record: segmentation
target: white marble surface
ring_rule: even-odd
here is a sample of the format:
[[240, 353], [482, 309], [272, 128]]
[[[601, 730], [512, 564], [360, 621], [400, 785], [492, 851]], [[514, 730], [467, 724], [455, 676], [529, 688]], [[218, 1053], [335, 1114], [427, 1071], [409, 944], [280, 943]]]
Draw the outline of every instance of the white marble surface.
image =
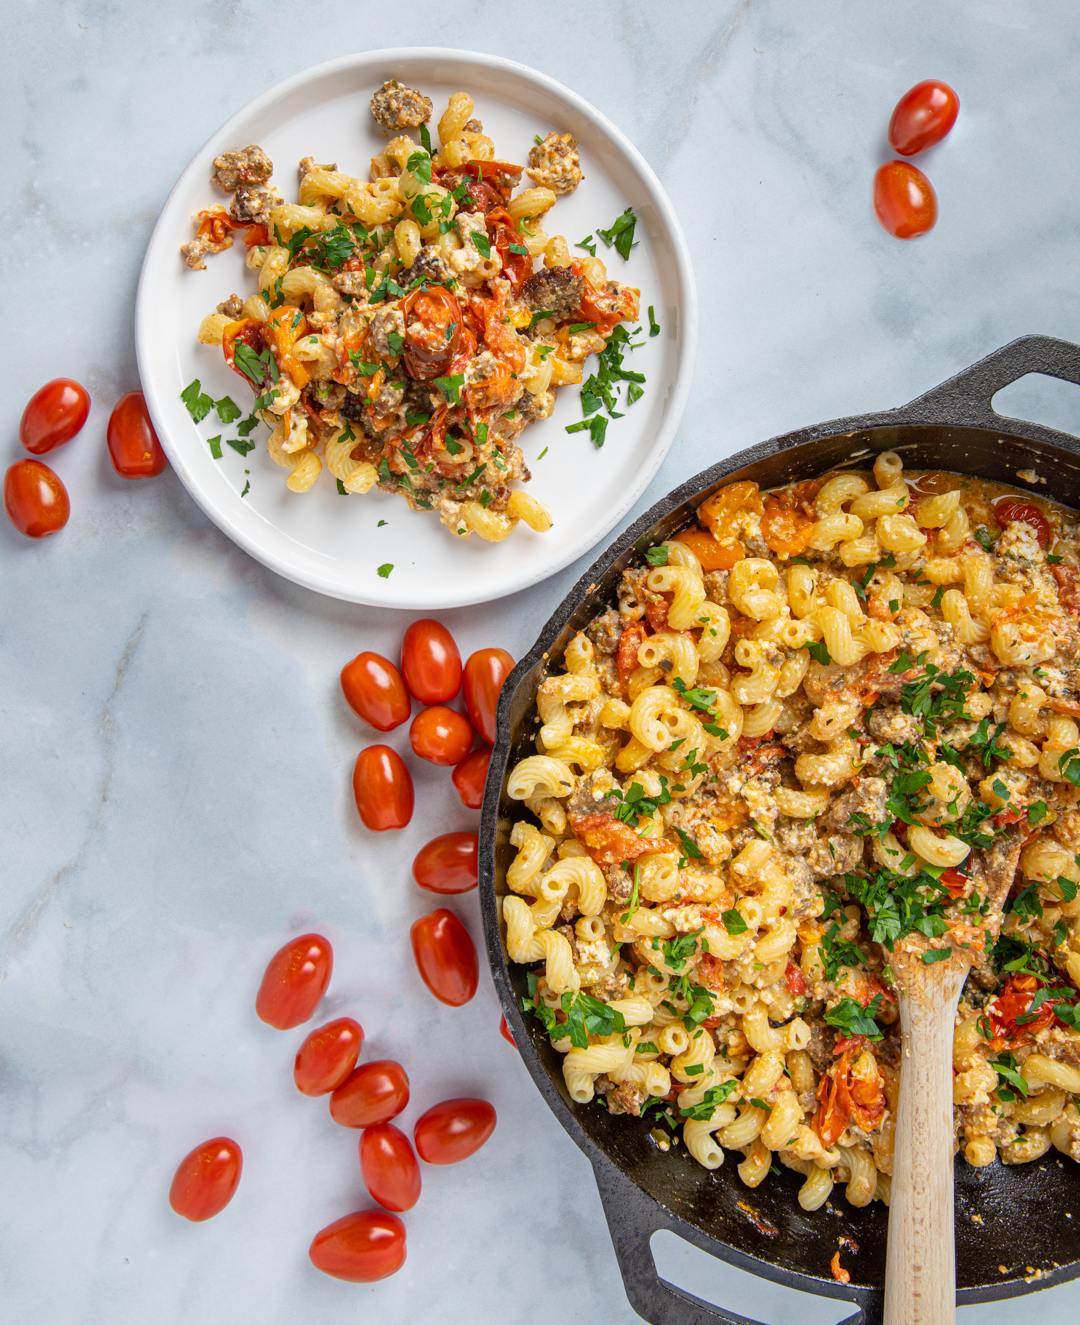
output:
[[[407, 925], [433, 904], [408, 878], [412, 854], [434, 832], [471, 825], [440, 771], [417, 771], [418, 819], [402, 834], [377, 839], [361, 830], [350, 800], [349, 766], [369, 734], [341, 702], [336, 672], [361, 646], [393, 654], [406, 619], [314, 597], [255, 565], [205, 522], [173, 474], [131, 485], [112, 475], [102, 440], [111, 403], [136, 384], [131, 315], [142, 250], [168, 190], [199, 144], [240, 105], [286, 75], [346, 51], [415, 42], [484, 49], [534, 64], [587, 96], [635, 139], [671, 193], [693, 251], [704, 311], [696, 388], [678, 441], [641, 507], [722, 454], [798, 425], [902, 402], [1020, 333], [1080, 337], [1075, 188], [1079, 18], [1070, 0], [908, 0], [903, 6], [746, 0], [674, 5], [415, 1], [404, 24], [394, 5], [308, 6], [211, 0], [158, 6], [72, 1], [6, 6], [2, 121], [7, 463], [18, 457], [15, 427], [25, 398], [51, 375], [75, 375], [91, 389], [95, 406], [85, 432], [55, 459], [75, 510], [63, 535], [38, 545], [0, 528], [4, 754], [0, 767], [4, 872], [0, 900], [0, 1318], [6, 1322], [142, 1322], [533, 1321], [538, 1307], [567, 1322], [632, 1322], [589, 1171], [501, 1038], [490, 980], [464, 1010], [436, 1006], [412, 970]], [[446, 1094], [485, 1093], [498, 1106], [500, 1125], [487, 1149], [460, 1169], [427, 1170], [403, 1273], [379, 1286], [347, 1286], [314, 1273], [304, 1251], [317, 1228], [364, 1203], [355, 1139], [291, 1086], [291, 1056], [303, 1032], [280, 1035], [255, 1020], [252, 1000], [264, 961], [286, 936], [311, 925], [333, 939], [337, 965], [325, 1011], [361, 1019], [370, 1056], [401, 1056], [415, 1083], [407, 1123]], [[928, 165], [942, 205], [936, 232], [908, 246], [886, 237], [869, 212], [870, 183], [896, 96], [926, 76], [944, 77], [960, 91], [961, 121]], [[247, 1163], [237, 1198], [215, 1222], [191, 1227], [171, 1216], [164, 1199], [174, 1165], [193, 1143], [223, 1131], [241, 1140]], [[763, 1321], [835, 1322], [840, 1306], [796, 1297], [711, 1263], [658, 1248], [665, 1273]], [[464, 651], [490, 643], [521, 653], [582, 566], [510, 601], [445, 614]], [[1061, 426], [1080, 425], [1076, 401], [1018, 388], [1013, 398]], [[1077, 1318], [1080, 1284], [1037, 1298], [1046, 1325]], [[1006, 1303], [962, 1310], [964, 1322], [1006, 1321], [1018, 1309]], [[475, 896], [451, 903], [479, 937]]]

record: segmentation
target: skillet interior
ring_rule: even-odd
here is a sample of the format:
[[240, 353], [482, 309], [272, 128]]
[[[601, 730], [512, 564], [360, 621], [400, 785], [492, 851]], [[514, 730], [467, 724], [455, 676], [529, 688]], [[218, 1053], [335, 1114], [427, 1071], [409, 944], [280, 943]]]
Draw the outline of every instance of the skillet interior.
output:
[[[526, 993], [523, 969], [508, 966], [494, 898], [505, 892], [505, 870], [514, 853], [508, 839], [513, 823], [528, 813], [504, 791], [508, 769], [535, 749], [535, 688], [549, 671], [560, 671], [564, 644], [611, 601], [623, 569], [646, 547], [692, 523], [695, 506], [719, 486], [737, 479], [754, 479], [764, 489], [841, 468], [868, 468], [867, 457], [892, 448], [910, 469], [943, 469], [993, 479], [1080, 509], [1080, 457], [1063, 448], [1076, 440], [1002, 419], [1003, 429], [903, 424], [819, 435], [818, 429], [754, 448], [688, 482], [649, 512], [603, 556], [569, 596], [536, 646], [507, 683], [499, 719], [508, 725], [493, 758], [485, 802], [481, 886], [491, 964], [513, 1032], [532, 1075], [567, 1130], [593, 1162], [603, 1195], [610, 1164], [657, 1204], [655, 1227], [668, 1226], [712, 1252], [749, 1270], [812, 1292], [864, 1299], [858, 1289], [880, 1290], [884, 1281], [887, 1211], [879, 1202], [857, 1211], [839, 1196], [815, 1215], [802, 1212], [795, 1199], [801, 1178], [785, 1169], [752, 1192], [741, 1184], [731, 1160], [715, 1173], [702, 1170], [679, 1145], [664, 1153], [648, 1135], [655, 1123], [607, 1114], [601, 1107], [570, 1102], [560, 1073], [561, 1056], [552, 1049], [538, 1021], [521, 1017], [520, 1000]], [[1080, 1167], [1053, 1151], [1032, 1164], [976, 1170], [960, 1160], [956, 1166], [957, 1281], [962, 1301], [978, 1301], [1027, 1292], [1080, 1274]], [[860, 1252], [842, 1257], [852, 1276], [847, 1293], [830, 1277], [829, 1264], [842, 1234], [857, 1241]], [[1018, 479], [1016, 471], [1033, 468], [1048, 481], [1032, 485]], [[618, 1251], [617, 1218], [608, 1206], [608, 1215]], [[760, 1232], [761, 1220], [775, 1227], [775, 1237]]]

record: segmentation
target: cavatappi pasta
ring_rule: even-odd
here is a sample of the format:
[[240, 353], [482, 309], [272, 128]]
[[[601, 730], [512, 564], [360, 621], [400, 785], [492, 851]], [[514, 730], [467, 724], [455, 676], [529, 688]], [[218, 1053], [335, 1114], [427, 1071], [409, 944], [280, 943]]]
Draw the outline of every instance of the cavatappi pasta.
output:
[[362, 494], [374, 487], [402, 496], [413, 510], [435, 511], [454, 535], [500, 542], [520, 521], [542, 533], [553, 524], [547, 507], [511, 483], [531, 478], [516, 440], [527, 423], [550, 416], [559, 385], [581, 383], [586, 358], [605, 349], [621, 321], [637, 319], [639, 291], [610, 280], [599, 257], [572, 257], [566, 239], [543, 229], [557, 196], [574, 190], [582, 177], [576, 144], [569, 134], [550, 133], [529, 151], [530, 186], [516, 194], [524, 168], [498, 159], [467, 94], [455, 92], [438, 123], [436, 148], [425, 129], [434, 109], [428, 98], [391, 80], [372, 97], [372, 115], [389, 137], [364, 179], [308, 157], [301, 160], [298, 202], [285, 202], [269, 181], [274, 166], [257, 145], [216, 158], [213, 182], [234, 197], [228, 211], [217, 205], [197, 213], [198, 235], [180, 248], [190, 268], [202, 269], [205, 255], [232, 246], [232, 230], [241, 229], [259, 288], [245, 300], [234, 294], [201, 322], [198, 340], [216, 346], [257, 395], [252, 415], [270, 427], [269, 455], [285, 469], [290, 491], [307, 492], [324, 472], [345, 494]]
[[[931, 962], [964, 944], [975, 956], [956, 1019], [955, 1142], [971, 1165], [1029, 1162], [1052, 1147], [1080, 1161], [1080, 534], [1075, 513], [985, 482], [946, 473], [905, 475], [898, 455], [882, 453], [870, 473], [844, 472], [763, 495], [752, 482], [729, 484], [700, 505], [698, 525], [655, 547], [621, 578], [617, 601], [566, 647], [563, 673], [539, 685], [536, 750], [512, 769], [507, 790], [538, 816], [515, 824], [503, 911], [511, 959], [532, 965], [526, 1007], [540, 1017], [562, 1060], [570, 1097], [649, 1120], [660, 1145], [674, 1132], [699, 1164], [713, 1170], [735, 1149], [741, 1181], [753, 1187], [766, 1178], [773, 1159], [803, 1175], [799, 1204], [817, 1210], [839, 1182], [854, 1206], [888, 1198], [901, 1060], [898, 1015], [882, 950], [902, 944]], [[983, 921], [989, 894], [1009, 887], [1001, 928]]]

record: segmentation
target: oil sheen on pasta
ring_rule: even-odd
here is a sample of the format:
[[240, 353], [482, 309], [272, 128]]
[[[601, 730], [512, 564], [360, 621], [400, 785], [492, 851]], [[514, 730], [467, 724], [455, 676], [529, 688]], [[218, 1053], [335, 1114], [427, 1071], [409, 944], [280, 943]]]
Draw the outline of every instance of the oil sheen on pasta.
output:
[[[776, 1161], [804, 1175], [799, 1204], [817, 1210], [840, 1181], [852, 1205], [888, 1199], [901, 1056], [897, 1007], [883, 962], [883, 946], [906, 945], [930, 960], [963, 944], [974, 954], [954, 1033], [956, 1144], [971, 1165], [1026, 1163], [1053, 1147], [1080, 1160], [1080, 863], [1080, 662], [1078, 516], [1062, 507], [956, 474], [904, 474], [898, 455], [882, 453], [868, 473], [844, 472], [763, 495], [752, 482], [733, 483], [700, 505], [699, 521], [624, 573], [614, 605], [567, 645], [563, 672], [538, 688], [536, 751], [513, 768], [507, 790], [532, 813], [514, 826], [503, 911], [510, 958], [532, 968], [527, 1002], [560, 1052], [571, 1098], [639, 1118], [666, 1149], [673, 1133], [704, 1168], [717, 1169], [733, 1149], [743, 1183], [756, 1187]], [[999, 932], [983, 920], [984, 899], [997, 879], [1013, 880]]]
[[[558, 385], [582, 382], [584, 360], [604, 349], [620, 321], [637, 319], [639, 291], [610, 281], [599, 257], [572, 257], [565, 237], [544, 232], [544, 219], [560, 194], [571, 192], [582, 179], [577, 146], [569, 134], [550, 133], [530, 149], [528, 169], [499, 159], [466, 93], [454, 93], [438, 124], [438, 149], [425, 147], [432, 104], [422, 93], [391, 80], [372, 97], [372, 116], [389, 137], [364, 180], [335, 164], [301, 160], [298, 202], [286, 202], [269, 183], [273, 165], [255, 144], [215, 159], [213, 181], [233, 202], [201, 210], [197, 238], [181, 246], [189, 267], [202, 269], [205, 255], [232, 246], [234, 230], [242, 230], [259, 289], [245, 298], [235, 293], [201, 322], [199, 341], [218, 346], [256, 394], [254, 414], [272, 429], [267, 448], [295, 493], [310, 490], [322, 472], [345, 494], [363, 494], [375, 486], [403, 497], [412, 510], [434, 512], [456, 536], [502, 541], [520, 520], [540, 533], [552, 527], [548, 508], [512, 483], [531, 477], [516, 441], [527, 423], [551, 415]], [[532, 185], [516, 193], [524, 169]]]

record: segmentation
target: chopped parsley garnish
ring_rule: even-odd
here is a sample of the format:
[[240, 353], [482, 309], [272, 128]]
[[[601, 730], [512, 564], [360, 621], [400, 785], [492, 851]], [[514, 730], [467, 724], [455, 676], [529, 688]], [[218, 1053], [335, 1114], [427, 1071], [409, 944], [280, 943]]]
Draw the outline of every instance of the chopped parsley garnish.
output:
[[1008, 748], [997, 744], [1006, 727], [1004, 722], [999, 723], [991, 730], [990, 718], [983, 718], [969, 740], [969, 747], [979, 752], [984, 767], [988, 769], [994, 760], [1004, 760], [1010, 758], [1011, 752]]
[[989, 1065], [995, 1069], [999, 1079], [997, 1091], [998, 1098], [1004, 1102], [1014, 1102], [1017, 1092], [1027, 1099], [1028, 1088], [1027, 1083], [1018, 1070], [1017, 1061], [1012, 1053], [1005, 1053], [995, 1060], [989, 1060]]
[[391, 572], [394, 568], [393, 563], [385, 563], [377, 568], [377, 573], [381, 578], [388, 579]]
[[596, 256], [596, 244], [593, 240], [592, 234], [588, 234], [582, 241], [578, 241], [574, 246], [589, 252], [591, 256]]
[[589, 431], [593, 442], [598, 449], [602, 448], [606, 439], [606, 430], [608, 419], [600, 415], [596, 415], [564, 428], [567, 433], [574, 433], [582, 431]]
[[237, 425], [237, 430], [241, 435], [246, 436], [250, 434], [260, 421], [254, 413]]
[[660, 544], [648, 549], [645, 554], [645, 559], [648, 564], [652, 566], [660, 566], [668, 564], [668, 556], [669, 550], [666, 545]]
[[429, 131], [426, 122], [420, 124], [419, 128], [421, 143], [424, 150], [430, 157], [432, 154], [432, 145]]
[[461, 490], [473, 483], [486, 469], [486, 462], [482, 462], [472, 473], [456, 485], [457, 490]]
[[594, 329], [598, 324], [594, 322], [586, 322], [584, 323], [576, 323], [569, 325], [567, 329], [568, 333], [572, 335]]
[[660, 775], [661, 792], [654, 797], [647, 795], [644, 788], [640, 782], [632, 782], [624, 791], [616, 787], [606, 792], [606, 798], [617, 802], [614, 812], [614, 817], [634, 828], [638, 827], [641, 818], [653, 816], [659, 805], [668, 804], [671, 798], [668, 789], [669, 782], [665, 776]]
[[673, 972], [677, 973], [682, 970], [687, 960], [694, 956], [697, 950], [698, 937], [702, 932], [702, 928], [663, 942], [661, 946], [664, 960]]
[[385, 520], [380, 519], [378, 522], [376, 528], [386, 526], [388, 522]]
[[528, 256], [529, 250], [524, 246], [511, 242], [508, 247], [508, 251], [519, 256]]
[[214, 403], [220, 421], [227, 424], [239, 419], [244, 412], [227, 396]]
[[423, 183], [430, 183], [432, 178], [432, 166], [431, 157], [425, 145], [425, 150], [419, 150], [412, 153], [407, 160], [406, 169], [416, 179]]
[[815, 661], [824, 666], [830, 666], [833, 660], [824, 641], [807, 641], [804, 645], [800, 646], [806, 648]]
[[338, 495], [349, 495], [341, 479], [337, 479], [336, 482]]
[[953, 949], [949, 947], [934, 949], [928, 949], [922, 952], [922, 960], [926, 965], [933, 964], [948, 959]]
[[435, 384], [452, 405], [460, 402], [460, 390], [464, 383], [464, 374], [455, 374], [454, 375], [434, 378]]
[[241, 455], [245, 456], [255, 449], [255, 443], [245, 440], [229, 438], [226, 443]]
[[458, 440], [449, 435], [445, 437], [445, 446], [447, 451], [452, 455], [457, 455], [464, 449], [463, 444]]
[[267, 362], [269, 355], [268, 351], [259, 354], [243, 342], [237, 341], [234, 344], [234, 362], [244, 375], [257, 387], [261, 387], [265, 381]]
[[974, 538], [986, 551], [990, 551], [993, 547], [994, 541], [986, 526], [981, 526], [974, 531]]
[[659, 324], [656, 319], [654, 311], [654, 307], [650, 305], [648, 308], [649, 332], [650, 337], [654, 337], [658, 335], [661, 329]]
[[387, 342], [392, 355], [397, 356], [401, 353], [404, 342], [404, 338], [402, 334], [397, 332], [389, 332], [387, 336]]
[[221, 440], [221, 434], [206, 440], [210, 449], [212, 456], [216, 461], [222, 459]]
[[[567, 1019], [563, 1022], [557, 1022], [553, 1009], [544, 1009], [551, 1014], [551, 1021], [542, 1018], [553, 1043], [568, 1037], [575, 1048], [588, 1048], [590, 1035], [605, 1036], [616, 1034], [625, 1034], [627, 1028], [622, 1014], [608, 1005], [581, 992], [574, 993], [567, 990], [562, 996], [560, 1006]], [[532, 1009], [542, 1016], [538, 1005]]]
[[490, 238], [485, 234], [478, 232], [471, 232], [471, 237], [475, 247], [485, 259], [489, 259], [491, 255], [491, 245]]
[[717, 701], [717, 691], [698, 687], [689, 689], [681, 678], [675, 678], [672, 684], [675, 691], [694, 708], [700, 711], [711, 713]]
[[639, 907], [640, 865], [634, 865], [633, 885], [627, 911], [620, 916], [620, 923], [627, 926]]
[[733, 937], [739, 936], [747, 932], [748, 926], [743, 916], [735, 907], [721, 913], [721, 919], [729, 935]]
[[528, 329], [531, 331], [539, 321], [549, 318], [553, 316], [553, 310], [541, 309], [534, 312], [531, 317]]
[[202, 392], [199, 380], [195, 379], [180, 393], [180, 397], [192, 418], [196, 423], [200, 422], [210, 411], [214, 406], [213, 398]]
[[738, 1078], [732, 1078], [717, 1086], [709, 1089], [702, 1098], [701, 1102], [689, 1108], [679, 1108], [679, 1114], [685, 1118], [697, 1121], [708, 1121], [717, 1107], [722, 1104], [733, 1094], [740, 1084]]
[[614, 244], [616, 250], [625, 260], [629, 258], [631, 249], [634, 245], [635, 228], [637, 219], [633, 211], [632, 207], [628, 207], [616, 220], [608, 230], [598, 229], [594, 233], [610, 247]]
[[702, 858], [702, 853], [692, 838], [680, 827], [674, 825], [674, 831], [680, 842], [684, 855], [684, 859], [693, 858]]

